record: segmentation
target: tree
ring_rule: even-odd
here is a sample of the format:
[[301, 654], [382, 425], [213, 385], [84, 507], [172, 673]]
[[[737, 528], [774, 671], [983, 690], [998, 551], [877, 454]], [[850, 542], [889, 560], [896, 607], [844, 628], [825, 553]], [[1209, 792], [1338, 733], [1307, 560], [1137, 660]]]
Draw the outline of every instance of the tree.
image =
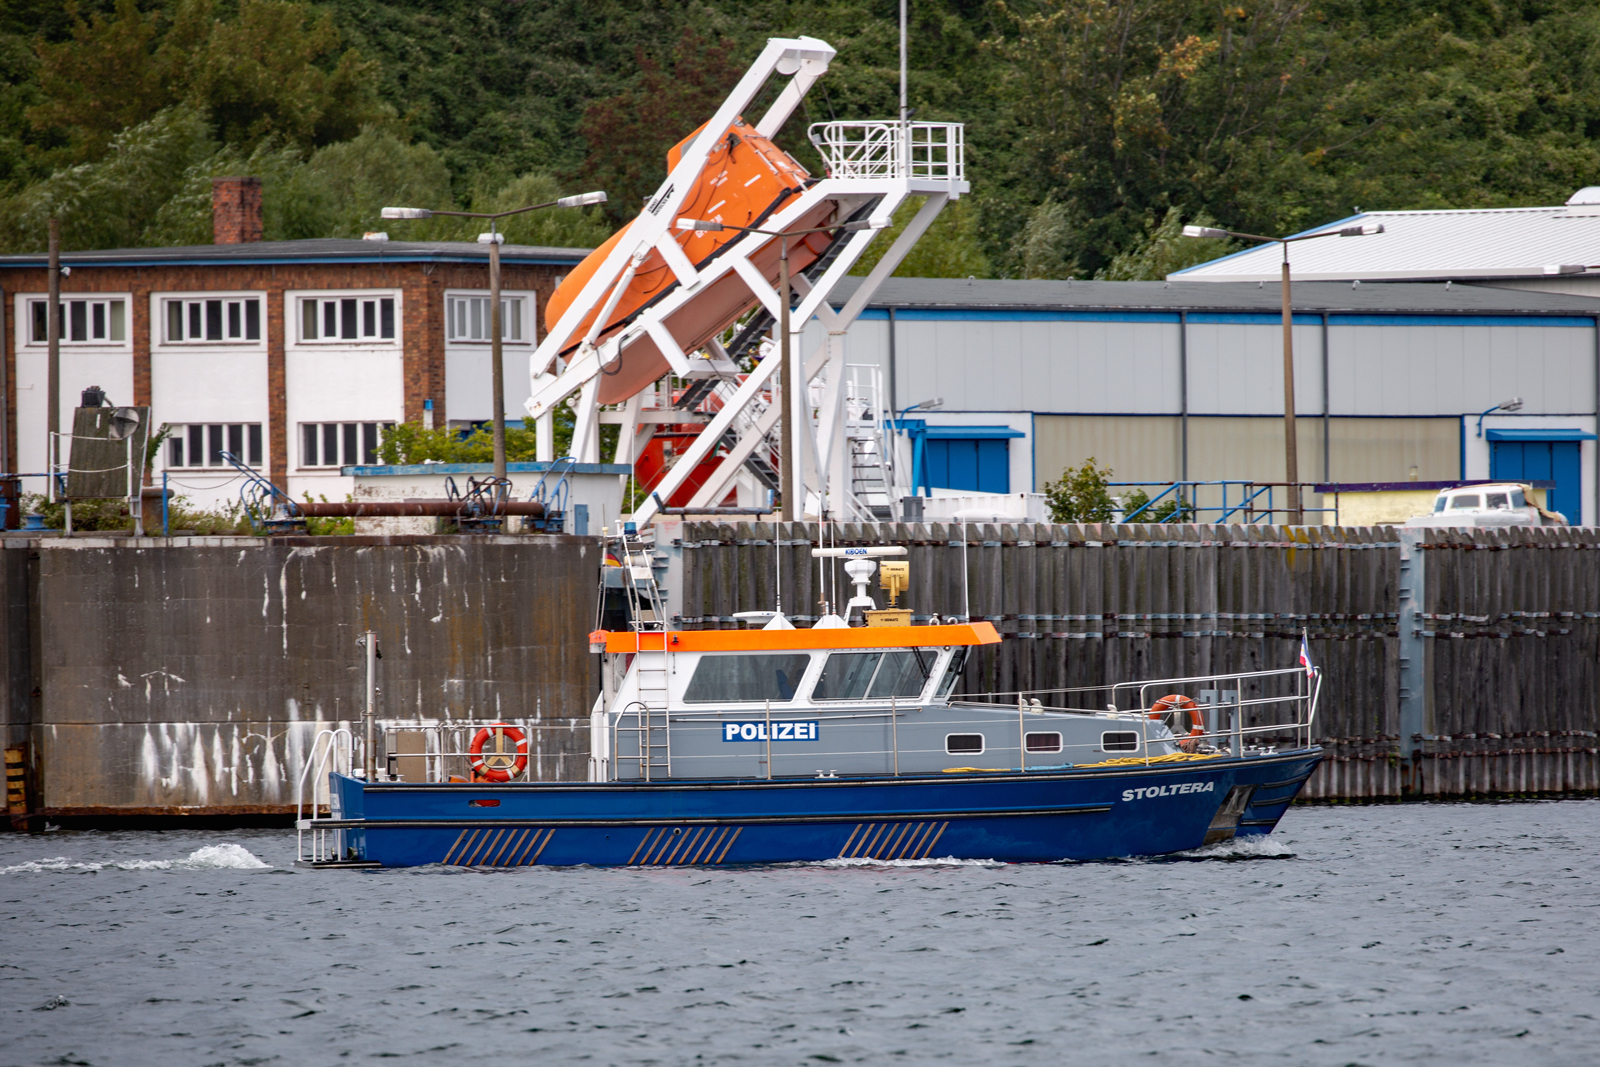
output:
[[[1115, 256], [1094, 276], [1099, 280], [1161, 280], [1178, 271], [1229, 254], [1238, 248], [1234, 241], [1222, 238], [1185, 238], [1182, 233], [1183, 221], [1181, 208], [1170, 208], [1158, 226], [1151, 217], [1147, 222], [1147, 236], [1143, 242]], [[1202, 211], [1194, 220], [1195, 225], [1216, 226], [1215, 220]]]
[[1091, 456], [1078, 468], [1067, 467], [1058, 481], [1045, 483], [1045, 493], [1053, 523], [1101, 523], [1111, 521], [1115, 506], [1107, 490], [1107, 483], [1113, 472], [1109, 467], [1099, 467], [1095, 459]]
[[[979, 234], [977, 213], [970, 199], [950, 201], [893, 273], [895, 277], [965, 278], [992, 278], [994, 274]], [[895, 212], [891, 226], [876, 238], [851, 271], [855, 275], [864, 275], [870, 272], [924, 203], [920, 198], [913, 198]]]
[[654, 194], [665, 177], [667, 151], [707, 121], [735, 83], [741, 71], [730, 60], [736, 45], [731, 39], [705, 40], [692, 29], [685, 28], [672, 52], [670, 73], [641, 47], [636, 56], [639, 73], [636, 85], [608, 98], [594, 101], [583, 111], [582, 134], [589, 147], [582, 171], [597, 188], [605, 188], [611, 197], [607, 208], [617, 221], [632, 219], [645, 199]]
[[134, 0], [118, 0], [112, 17], [96, 12], [85, 22], [72, 4], [73, 27], [70, 41], [36, 41], [42, 101], [26, 112], [35, 128], [62, 130], [70, 144], [69, 159], [80, 162], [100, 155], [119, 132], [147, 121], [161, 111], [181, 102], [206, 115], [218, 139], [250, 148], [268, 138], [309, 146], [347, 139], [388, 113], [375, 95], [376, 67], [353, 50], [339, 51], [340, 34], [327, 13], [314, 18], [308, 5], [287, 0], [240, 0], [234, 19], [217, 18], [212, 0], [182, 0], [174, 6], [141, 13]]

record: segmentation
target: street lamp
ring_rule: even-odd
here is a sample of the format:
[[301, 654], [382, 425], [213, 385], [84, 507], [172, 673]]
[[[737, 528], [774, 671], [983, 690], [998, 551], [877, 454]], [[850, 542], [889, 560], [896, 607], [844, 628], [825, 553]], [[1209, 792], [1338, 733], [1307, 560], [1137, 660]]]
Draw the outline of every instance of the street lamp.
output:
[[1484, 410], [1478, 417], [1476, 436], [1480, 438], [1483, 436], [1483, 420], [1487, 415], [1496, 411], [1516, 412], [1524, 406], [1522, 398], [1516, 397]]
[[490, 233], [479, 235], [479, 242], [489, 244], [491, 362], [493, 417], [493, 456], [494, 478], [506, 479], [504, 396], [504, 380], [502, 358], [502, 322], [500, 292], [499, 246], [503, 236], [497, 232], [497, 221], [503, 218], [547, 207], [577, 208], [605, 203], [608, 195], [601, 190], [565, 197], [553, 201], [494, 213], [485, 213], [401, 207], [383, 207], [380, 217], [390, 220], [427, 220], [437, 215], [486, 219], [491, 223]]
[[784, 231], [729, 225], [714, 221], [679, 218], [675, 227], [682, 231], [705, 232], [736, 231], [780, 238], [779, 296], [780, 366], [784, 410], [780, 409], [780, 466], [785, 488], [782, 498], [781, 522], [797, 521], [795, 495], [796, 476], [794, 439], [796, 428], [790, 416], [794, 414], [799, 391], [797, 368], [792, 357], [790, 335], [790, 312], [791, 290], [788, 257], [788, 238], [838, 230], [853, 231], [885, 228], [887, 220], [858, 220], [830, 226]]
[[1352, 237], [1381, 234], [1386, 231], [1382, 223], [1368, 223], [1288, 237], [1267, 237], [1212, 227], [1189, 225], [1183, 227], [1183, 236], [1197, 238], [1231, 238], [1280, 243], [1283, 255], [1281, 268], [1282, 290], [1283, 372], [1285, 400], [1285, 429], [1286, 479], [1289, 490], [1290, 525], [1302, 525], [1304, 516], [1298, 473], [1293, 363], [1291, 296], [1288, 245], [1293, 242], [1331, 236]]

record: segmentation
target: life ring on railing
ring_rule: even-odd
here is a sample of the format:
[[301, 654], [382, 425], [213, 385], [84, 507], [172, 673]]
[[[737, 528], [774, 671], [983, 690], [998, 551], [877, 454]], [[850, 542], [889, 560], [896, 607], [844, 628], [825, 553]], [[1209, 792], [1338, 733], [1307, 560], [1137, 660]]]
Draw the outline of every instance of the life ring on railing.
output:
[[[527, 765], [527, 737], [520, 729], [505, 723], [495, 723], [478, 731], [469, 748], [471, 769], [479, 780], [495, 782], [508, 782], [522, 773]], [[504, 748], [504, 739], [514, 741], [515, 755]], [[494, 747], [487, 755], [482, 751], [492, 738], [497, 740]]]
[[[1149, 714], [1150, 719], [1164, 722], [1169, 715], [1186, 714], [1190, 723], [1189, 734], [1178, 742], [1180, 749], [1190, 752], [1196, 751], [1199, 743], [1198, 739], [1206, 734], [1204, 715], [1198, 705], [1192, 698], [1179, 694], [1168, 694], [1154, 703]], [[1179, 733], [1174, 727], [1173, 734]]]

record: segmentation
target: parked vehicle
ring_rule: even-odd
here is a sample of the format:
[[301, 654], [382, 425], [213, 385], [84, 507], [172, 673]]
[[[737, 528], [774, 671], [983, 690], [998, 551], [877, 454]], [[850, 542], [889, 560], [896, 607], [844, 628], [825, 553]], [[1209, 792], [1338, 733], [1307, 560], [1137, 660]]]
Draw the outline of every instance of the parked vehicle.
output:
[[1495, 528], [1569, 524], [1562, 513], [1548, 511], [1539, 506], [1530, 487], [1519, 483], [1497, 483], [1466, 486], [1439, 491], [1431, 514], [1412, 517], [1403, 524], [1405, 528], [1447, 528], [1452, 527]]

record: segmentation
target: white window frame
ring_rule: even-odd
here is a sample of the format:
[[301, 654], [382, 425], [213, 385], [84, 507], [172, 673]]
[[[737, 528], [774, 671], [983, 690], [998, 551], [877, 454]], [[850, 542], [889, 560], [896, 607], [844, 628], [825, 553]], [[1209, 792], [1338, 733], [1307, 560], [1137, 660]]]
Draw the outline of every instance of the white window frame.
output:
[[[403, 304], [401, 291], [396, 289], [350, 289], [346, 290], [300, 290], [285, 292], [288, 333], [296, 345], [321, 348], [340, 346], [350, 348], [399, 347], [403, 340]], [[392, 336], [382, 336], [384, 301], [392, 301]], [[316, 300], [314, 329], [308, 330], [307, 303]], [[348, 312], [353, 314], [354, 336], [344, 336]], [[340, 335], [332, 338], [326, 336], [331, 308], [332, 324]], [[366, 332], [370, 322], [372, 333]]]
[[[490, 308], [488, 290], [462, 290], [446, 290], [444, 297], [445, 338], [449, 345], [486, 346], [491, 343], [488, 319]], [[501, 291], [502, 310], [502, 341], [504, 345], [532, 346], [534, 339], [535, 312], [537, 308], [537, 293], [530, 290]], [[478, 334], [474, 335], [472, 315], [475, 307], [479, 313]]]
[[[1024, 748], [1028, 753], [1049, 754], [1062, 752], [1064, 747], [1064, 740], [1062, 732], [1058, 730], [1038, 730], [1030, 731], [1024, 730]], [[1055, 744], [1054, 748], [1034, 748], [1029, 745], [1029, 741], [1035, 737], [1055, 737]]]
[[[309, 421], [298, 423], [295, 428], [296, 437], [297, 469], [304, 471], [336, 471], [343, 467], [370, 465], [362, 461], [366, 449], [366, 427], [374, 427], [373, 450], [380, 446], [383, 428], [392, 428], [396, 423], [392, 420], [353, 420]], [[323, 461], [330, 440], [329, 429], [333, 431], [331, 439], [342, 460], [346, 459], [346, 452], [353, 448], [355, 455], [352, 461], [329, 463]], [[315, 429], [316, 462], [307, 462], [309, 449], [307, 431]], [[350, 435], [353, 431], [353, 443]]]
[[[65, 321], [59, 339], [62, 347], [116, 349], [132, 349], [131, 293], [102, 293], [63, 293], [60, 298], [61, 314]], [[34, 338], [36, 308], [43, 310], [47, 326], [48, 318], [48, 294], [19, 294], [22, 303], [20, 329], [24, 346], [41, 350], [48, 347], [48, 337]], [[85, 337], [73, 340], [74, 314], [73, 305], [82, 305]], [[121, 304], [121, 339], [111, 339], [116, 317], [112, 304]], [[103, 337], [94, 337], [96, 305], [100, 308]]]
[[[221, 450], [232, 452], [245, 464], [259, 469], [264, 466], [267, 456], [265, 424], [261, 422], [194, 422], [171, 425], [171, 434], [162, 446], [162, 469], [173, 471], [233, 470], [226, 460], [210, 461], [214, 434], [221, 445]], [[200, 447], [201, 463], [192, 462], [197, 441]], [[234, 451], [234, 430], [239, 438], [240, 449]], [[172, 462], [180, 451], [182, 455], [182, 464]], [[251, 444], [259, 446], [252, 451]], [[250, 432], [254, 427], [255, 435]]]
[[[946, 755], [973, 756], [985, 754], [987, 747], [986, 736], [983, 732], [961, 731], [948, 733], [945, 736], [944, 750]], [[970, 737], [977, 736], [980, 740], [980, 747], [976, 750], [965, 750], [953, 753], [950, 749], [950, 738], [957, 737]]]
[[[211, 347], [250, 348], [265, 348], [268, 333], [267, 294], [261, 291], [195, 291], [191, 292], [164, 292], [152, 294], [151, 323], [152, 342], [163, 348], [185, 349]], [[212, 338], [205, 337], [206, 328], [207, 302], [218, 302], [222, 337]], [[181, 305], [184, 321], [183, 336], [175, 339], [172, 335], [170, 313], [173, 304]], [[248, 311], [244, 304], [254, 300], [258, 316], [258, 338], [248, 338]], [[237, 309], [240, 333], [239, 337], [230, 337], [230, 306]], [[201, 337], [188, 336], [195, 309], [200, 312]]]
[[[1133, 730], [1124, 730], [1120, 731], [1103, 731], [1100, 740], [1100, 750], [1107, 753], [1116, 752], [1138, 752], [1141, 747], [1140, 732]], [[1131, 736], [1133, 740], [1133, 748], [1119, 747], [1114, 749], [1107, 747], [1106, 737], [1113, 735], [1124, 736]]]

